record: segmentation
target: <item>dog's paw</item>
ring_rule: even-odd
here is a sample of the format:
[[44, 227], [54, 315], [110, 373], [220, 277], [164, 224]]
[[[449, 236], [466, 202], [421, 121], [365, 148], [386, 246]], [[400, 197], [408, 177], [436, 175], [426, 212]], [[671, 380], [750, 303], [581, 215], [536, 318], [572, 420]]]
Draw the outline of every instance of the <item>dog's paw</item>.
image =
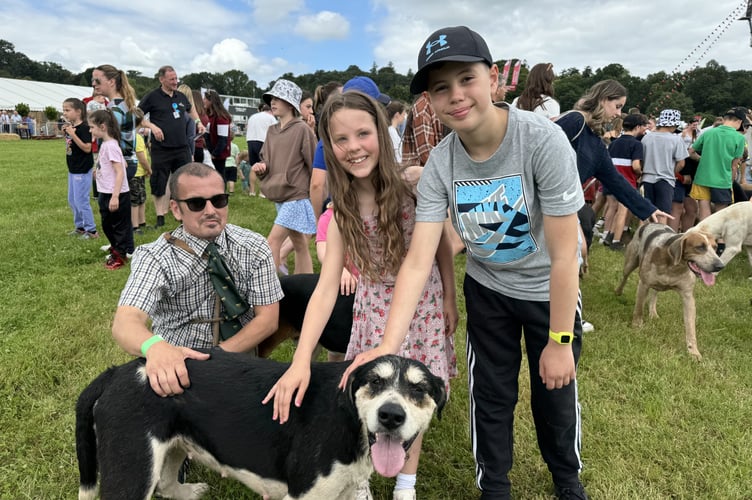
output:
[[164, 498], [168, 498], [184, 500], [197, 500], [207, 492], [209, 491], [209, 485], [205, 483], [190, 483], [180, 484], [176, 483], [169, 487], [158, 491], [158, 495]]
[[702, 356], [700, 352], [696, 348], [692, 346], [688, 346], [688, 351], [690, 355], [696, 361], [702, 361]]

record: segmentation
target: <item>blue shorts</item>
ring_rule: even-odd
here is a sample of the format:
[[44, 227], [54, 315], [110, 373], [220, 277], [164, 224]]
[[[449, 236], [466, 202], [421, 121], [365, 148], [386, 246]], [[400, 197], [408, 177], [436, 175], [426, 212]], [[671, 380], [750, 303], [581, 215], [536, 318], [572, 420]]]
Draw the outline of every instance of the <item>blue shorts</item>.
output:
[[309, 198], [279, 203], [275, 203], [277, 211], [277, 216], [273, 224], [304, 234], [312, 235], [316, 233], [316, 221], [311, 202]]
[[643, 182], [642, 185], [645, 198], [651, 202], [660, 210], [666, 213], [670, 213], [672, 208], [672, 203], [674, 192], [674, 187], [669, 182], [664, 179], [662, 179], [654, 183]]

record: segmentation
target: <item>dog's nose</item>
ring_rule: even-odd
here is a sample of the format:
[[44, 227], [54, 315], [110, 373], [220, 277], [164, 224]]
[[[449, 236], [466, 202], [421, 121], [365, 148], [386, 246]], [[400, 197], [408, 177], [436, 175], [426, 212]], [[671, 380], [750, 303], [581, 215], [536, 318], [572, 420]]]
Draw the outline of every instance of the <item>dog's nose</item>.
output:
[[401, 406], [394, 403], [387, 403], [379, 408], [378, 415], [379, 423], [389, 430], [396, 429], [404, 423], [406, 418], [406, 414], [404, 410]]

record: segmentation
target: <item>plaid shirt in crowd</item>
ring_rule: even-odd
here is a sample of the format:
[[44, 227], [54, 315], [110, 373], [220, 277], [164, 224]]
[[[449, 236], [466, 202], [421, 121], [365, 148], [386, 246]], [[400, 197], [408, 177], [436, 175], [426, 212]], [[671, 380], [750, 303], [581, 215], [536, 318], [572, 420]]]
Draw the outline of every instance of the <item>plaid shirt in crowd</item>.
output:
[[[138, 247], [134, 253], [131, 266], [131, 273], [119, 300], [119, 305], [133, 306], [145, 312], [152, 319], [152, 332], [161, 336], [171, 344], [193, 348], [209, 348], [212, 344], [212, 323], [208, 321], [214, 316], [215, 293], [207, 269], [207, 262], [202, 256], [209, 242], [190, 235], [180, 226], [171, 233], [174, 237], [185, 241], [197, 255], [193, 255], [170, 243], [161, 235], [156, 241]], [[215, 242], [234, 278], [238, 290], [250, 306], [248, 311], [239, 319], [244, 326], [254, 318], [254, 306], [272, 304], [281, 300], [283, 295], [269, 247], [265, 238], [254, 232], [229, 224]]]
[[421, 95], [415, 102], [408, 118], [402, 141], [402, 166], [408, 166], [419, 165], [424, 166], [427, 162], [430, 151], [450, 132], [439, 120], [425, 96]]

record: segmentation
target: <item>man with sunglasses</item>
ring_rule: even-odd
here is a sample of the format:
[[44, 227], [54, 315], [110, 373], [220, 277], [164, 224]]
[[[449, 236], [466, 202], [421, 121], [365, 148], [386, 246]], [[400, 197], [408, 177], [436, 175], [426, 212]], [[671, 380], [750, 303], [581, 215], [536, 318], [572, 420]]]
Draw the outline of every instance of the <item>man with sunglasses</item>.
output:
[[[185, 365], [185, 358], [204, 360], [210, 356], [193, 349], [212, 347], [215, 337], [214, 325], [222, 317], [215, 308], [216, 293], [206, 256], [216, 249], [229, 272], [240, 299], [248, 305], [247, 311], [238, 315], [242, 328], [235, 334], [218, 344], [221, 349], [236, 352], [254, 352], [259, 343], [276, 331], [278, 324], [279, 302], [283, 296], [270, 249], [264, 237], [252, 231], [227, 223], [228, 201], [222, 177], [212, 168], [200, 163], [190, 163], [177, 170], [170, 179], [170, 210], [181, 225], [173, 231], [137, 248], [132, 258], [131, 273], [120, 298], [112, 329], [115, 340], [128, 353], [146, 358], [146, 372], [152, 389], [160, 396], [178, 395], [190, 384]], [[222, 307], [223, 314], [229, 308]]]
[[186, 115], [190, 115], [196, 124], [197, 134], [202, 135], [205, 129], [196, 112], [185, 95], [177, 90], [179, 82], [176, 71], [170, 66], [162, 66], [158, 71], [160, 87], [149, 92], [140, 101], [138, 105], [147, 117], [142, 121], [142, 126], [151, 130], [152, 138], [151, 146], [152, 174], [150, 178], [151, 193], [154, 197], [155, 209], [157, 217], [156, 229], [164, 225], [164, 217], [167, 212], [169, 199], [165, 193], [169, 176], [179, 168], [192, 160], [189, 137], [186, 125]]

